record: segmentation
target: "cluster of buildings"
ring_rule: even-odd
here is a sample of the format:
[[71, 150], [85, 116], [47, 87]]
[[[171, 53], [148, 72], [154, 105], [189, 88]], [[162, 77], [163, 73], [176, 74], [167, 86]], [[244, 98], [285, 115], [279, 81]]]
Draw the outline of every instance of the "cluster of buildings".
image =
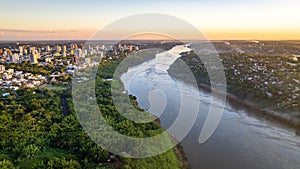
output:
[[252, 84], [254, 91], [258, 91], [261, 95], [264, 95], [275, 101], [278, 108], [286, 106], [300, 107], [300, 73], [299, 75], [300, 67], [300, 56], [298, 55], [285, 56], [267, 55], [261, 55], [234, 53], [236, 54], [224, 55], [222, 57], [224, 63], [225, 71], [234, 73], [228, 73], [227, 80], [233, 82], [240, 81], [246, 84]]
[[71, 63], [75, 64], [79, 63], [80, 58], [84, 58], [89, 57], [96, 55], [99, 57], [104, 57], [105, 55], [114, 56], [119, 55], [121, 52], [126, 54], [135, 50], [139, 50], [138, 46], [117, 44], [118, 45], [88, 45], [72, 43], [67, 45], [26, 45], [19, 45], [16, 47], [10, 47], [0, 48], [0, 62], [4, 63], [21, 63], [25, 61], [28, 61], [33, 64], [44, 63], [48, 63], [52, 61], [54, 57], [59, 57], [66, 58], [67, 56], [72, 58]]
[[8, 69], [6, 70], [4, 65], [0, 65], [0, 88], [3, 89], [17, 90], [21, 87], [25, 87], [34, 88], [39, 86], [43, 84], [48, 81], [47, 80], [46, 77], [39, 74], [26, 73], [22, 71], [16, 71], [13, 69]]
[[[247, 95], [246, 97], [250, 97], [260, 98], [265, 97], [273, 103], [272, 108], [288, 110], [300, 110], [300, 52], [298, 43], [291, 41], [214, 41], [212, 42], [223, 63], [226, 74], [228, 86], [237, 93]], [[203, 70], [208, 69], [203, 67], [200, 63], [199, 65], [194, 65], [195, 69], [199, 70], [199, 69]]]
[[[4, 65], [0, 65], [0, 88], [5, 89], [11, 89], [16, 90], [21, 87], [36, 87], [41, 85], [47, 82], [56, 82], [58, 78], [67, 75], [65, 74], [72, 75], [77, 69], [83, 69], [90, 66], [95, 66], [99, 64], [99, 58], [106, 60], [112, 60], [122, 53], [128, 53], [138, 49], [138, 46], [128, 45], [128, 46], [119, 44], [115, 45], [106, 45], [88, 44], [86, 45], [78, 43], [71, 43], [67, 44], [59, 45], [55, 44], [49, 45], [50, 44], [41, 45], [43, 44], [20, 45], [13, 45], [0, 48], [0, 63], [4, 64], [8, 67], [6, 71]], [[49, 64], [55, 67], [64, 67], [64, 72], [58, 72], [54, 70], [46, 77], [39, 74], [34, 74], [22, 71], [17, 71], [10, 69], [9, 65], [12, 63], [17, 64], [21, 64], [24, 62], [29, 62], [34, 65], [41, 67], [49, 65]], [[109, 56], [106, 58], [104, 57]]]
[[38, 46], [30, 45], [21, 45], [17, 47], [13, 48], [14, 47], [9, 47], [0, 49], [0, 62], [13, 63], [21, 63], [25, 61], [28, 61], [33, 64], [37, 64], [43, 62], [51, 62], [54, 56], [55, 57], [63, 57], [72, 56], [72, 61], [76, 63], [78, 63], [78, 58], [84, 58], [87, 56], [92, 56], [95, 54], [102, 56], [103, 56], [105, 49], [106, 51], [105, 45], [92, 47], [89, 44], [87, 48], [82, 44], [78, 45], [78, 44], [73, 43], [69, 45], [51, 45], [53, 46], [47, 45], [43, 46], [39, 45]]
[[[274, 42], [248, 41], [220, 41], [218, 42], [213, 42], [217, 51], [210, 51], [203, 54], [208, 60], [210, 55], [217, 52], [222, 62], [226, 77], [226, 80], [228, 91], [242, 98], [254, 100], [269, 105], [264, 105], [278, 110], [298, 112], [300, 111], [300, 50], [296, 43], [275, 41]], [[206, 84], [209, 84], [209, 78], [207, 75], [207, 70], [215, 70], [216, 68], [214, 64], [202, 63], [198, 56], [194, 54], [185, 54], [192, 57], [186, 57], [184, 61], [186, 61], [192, 70], [196, 72], [200, 81]]]
[[238, 52], [242, 53], [261, 54], [284, 55], [300, 55], [299, 45], [293, 41], [265, 41], [251, 40], [247, 41], [239, 40], [233, 40], [229, 41], [212, 41], [212, 43], [217, 51], [220, 52]]
[[119, 44], [114, 46], [113, 46], [112, 50], [109, 52], [111, 52], [115, 55], [117, 55], [121, 53], [127, 53], [137, 50], [139, 50], [139, 47], [137, 46], [129, 45], [125, 45]]

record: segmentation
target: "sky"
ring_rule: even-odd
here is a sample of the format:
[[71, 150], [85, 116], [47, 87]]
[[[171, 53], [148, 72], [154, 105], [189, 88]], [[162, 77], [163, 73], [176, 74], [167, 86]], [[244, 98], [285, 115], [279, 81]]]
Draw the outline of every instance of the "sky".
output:
[[[300, 4], [300, 0], [180, 0], [153, 0], [149, 1], [145, 0], [110, 0], [108, 1], [94, 0], [6, 0], [1, 0], [0, 3], [1, 8], [0, 13], [0, 40], [64, 40], [89, 39], [93, 34], [107, 25], [119, 19], [133, 15], [147, 13], [156, 13], [165, 14], [177, 17], [193, 25], [206, 36], [209, 40], [300, 40], [300, 12], [299, 8]], [[108, 39], [113, 37], [106, 36]]]

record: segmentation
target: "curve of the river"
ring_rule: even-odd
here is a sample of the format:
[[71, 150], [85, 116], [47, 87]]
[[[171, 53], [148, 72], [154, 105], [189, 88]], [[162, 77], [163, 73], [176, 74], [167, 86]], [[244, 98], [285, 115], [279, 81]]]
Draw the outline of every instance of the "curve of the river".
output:
[[[135, 95], [138, 99], [139, 106], [153, 114], [159, 116], [162, 126], [166, 129], [173, 123], [178, 114], [178, 109], [180, 108], [181, 98], [187, 99], [190, 104], [185, 106], [193, 108], [195, 103], [200, 103], [200, 108], [198, 116], [192, 129], [181, 143], [189, 163], [193, 169], [289, 169], [300, 169], [300, 137], [296, 135], [294, 129], [285, 126], [281, 124], [258, 117], [244, 108], [236, 106], [226, 103], [225, 109], [222, 120], [214, 134], [208, 141], [203, 144], [199, 144], [198, 140], [200, 132], [206, 119], [212, 97], [210, 93], [192, 86], [181, 81], [178, 81], [170, 76], [167, 71], [169, 67], [179, 57], [181, 52], [190, 51], [185, 45], [178, 45], [168, 51], [157, 54], [155, 58], [136, 66], [130, 67], [126, 73], [122, 74], [121, 80], [124, 84], [126, 90], [131, 94]], [[159, 99], [152, 99], [150, 104], [149, 101], [149, 93], [157, 89], [162, 91], [167, 100], [163, 112], [159, 112], [149, 105], [160, 105]], [[186, 110], [185, 114], [189, 115], [190, 111]], [[180, 91], [178, 86], [182, 86]], [[179, 97], [181, 93], [184, 97]]]

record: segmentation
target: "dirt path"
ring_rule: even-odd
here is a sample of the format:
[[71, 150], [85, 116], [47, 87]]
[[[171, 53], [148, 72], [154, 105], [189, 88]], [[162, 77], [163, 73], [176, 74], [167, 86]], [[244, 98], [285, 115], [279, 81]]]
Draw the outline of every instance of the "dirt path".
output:
[[61, 99], [62, 113], [64, 116], [67, 116], [71, 113], [68, 106], [67, 102], [66, 98], [67, 100], [67, 97], [65, 93], [61, 95]]

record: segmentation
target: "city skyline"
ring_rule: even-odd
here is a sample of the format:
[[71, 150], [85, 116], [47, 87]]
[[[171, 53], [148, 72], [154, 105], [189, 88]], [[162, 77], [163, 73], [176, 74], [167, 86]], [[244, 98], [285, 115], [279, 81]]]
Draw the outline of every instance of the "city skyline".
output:
[[[245, 1], [229, 0], [223, 1], [219, 0], [207, 1], [195, 1], [191, 0], [187, 1], [166, 1], [162, 2], [155, 0], [150, 2], [130, 1], [90, 1], [86, 2], [81, 0], [71, 1], [51, 1], [43, 2], [35, 0], [22, 1], [14, 0], [4, 0], [2, 2], [0, 36], [0, 40], [84, 40], [88, 39], [96, 32], [108, 24], [124, 17], [142, 13], [160, 13], [174, 16], [189, 22], [206, 35], [209, 40], [251, 40], [255, 39], [262, 40], [300, 40], [300, 22], [298, 6], [300, 2], [293, 0], [284, 1], [282, 0], [260, 0]], [[107, 36], [107, 40], [109, 39], [114, 40], [114, 37]], [[147, 36], [147, 39], [152, 37]]]

